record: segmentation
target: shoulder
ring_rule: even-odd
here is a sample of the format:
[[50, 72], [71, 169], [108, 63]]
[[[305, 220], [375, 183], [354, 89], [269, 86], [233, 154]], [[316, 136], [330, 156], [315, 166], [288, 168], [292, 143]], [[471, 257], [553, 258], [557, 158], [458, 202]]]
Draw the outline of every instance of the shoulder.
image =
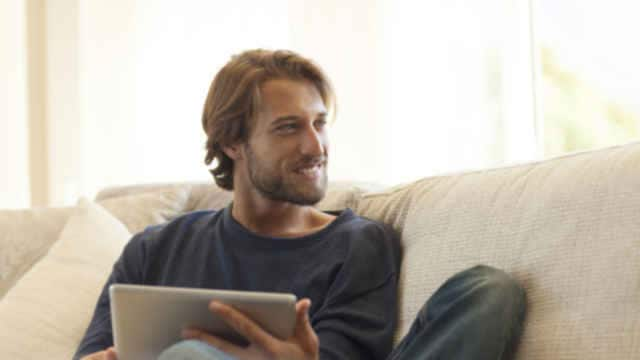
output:
[[130, 242], [131, 246], [149, 248], [157, 246], [163, 243], [170, 242], [175, 239], [182, 239], [190, 237], [214, 225], [220, 220], [222, 211], [210, 210], [202, 210], [183, 214], [165, 223], [149, 226], [143, 231], [135, 235]]
[[332, 285], [333, 293], [330, 303], [339, 303], [366, 296], [377, 289], [386, 293], [395, 293], [396, 285], [399, 277], [401, 257], [401, 250], [397, 233], [388, 225], [377, 221], [359, 216], [347, 209], [350, 213], [342, 214], [336, 221], [342, 218], [342, 222], [337, 223], [335, 232], [331, 242], [345, 250], [343, 261], [339, 272]]
[[370, 263], [373, 261], [381, 261], [386, 264], [390, 268], [397, 270], [399, 266], [401, 257], [401, 251], [399, 235], [390, 225], [357, 215], [347, 208], [346, 218], [336, 226], [336, 234], [348, 243], [344, 244], [349, 247], [349, 254], [353, 261], [358, 262]]
[[184, 214], [165, 223], [148, 227], [143, 231], [134, 235], [126, 245], [119, 261], [120, 266], [129, 278], [144, 282], [149, 274], [149, 269], [155, 261], [165, 259], [168, 254], [174, 253], [176, 249], [190, 242], [189, 238], [197, 240], [204, 237], [198, 235], [203, 231], [207, 231], [211, 224], [215, 225], [221, 211], [198, 211]]
[[336, 221], [340, 221], [337, 227], [336, 225], [336, 230], [338, 233], [350, 235], [357, 244], [366, 244], [370, 243], [383, 244], [388, 244], [390, 245], [396, 243], [398, 239], [398, 234], [387, 224], [357, 215], [351, 209], [345, 209], [346, 214], [342, 214]]
[[165, 223], [147, 227], [144, 231], [145, 234], [150, 237], [166, 235], [166, 233], [195, 231], [205, 227], [213, 222], [214, 224], [221, 216], [222, 210], [202, 210], [185, 213]]

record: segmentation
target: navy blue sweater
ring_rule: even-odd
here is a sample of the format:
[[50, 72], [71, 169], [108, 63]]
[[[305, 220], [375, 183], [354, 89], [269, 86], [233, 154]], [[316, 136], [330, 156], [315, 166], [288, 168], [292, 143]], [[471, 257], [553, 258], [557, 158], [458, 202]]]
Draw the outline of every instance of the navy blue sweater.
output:
[[163, 225], [150, 227], [132, 238], [115, 264], [98, 300], [93, 317], [74, 358], [105, 349], [113, 345], [108, 288], [112, 283], [121, 283], [236, 290], [290, 292], [299, 298], [308, 297], [313, 301], [310, 311], [311, 324], [320, 339], [320, 359], [383, 359], [390, 352], [396, 323], [397, 283], [400, 261], [400, 247], [396, 236], [390, 228], [379, 223], [357, 216], [349, 209], [334, 214], [339, 216], [324, 229], [310, 235], [293, 239], [264, 237], [250, 232], [231, 217], [231, 206], [219, 211], [202, 211], [189, 213]]

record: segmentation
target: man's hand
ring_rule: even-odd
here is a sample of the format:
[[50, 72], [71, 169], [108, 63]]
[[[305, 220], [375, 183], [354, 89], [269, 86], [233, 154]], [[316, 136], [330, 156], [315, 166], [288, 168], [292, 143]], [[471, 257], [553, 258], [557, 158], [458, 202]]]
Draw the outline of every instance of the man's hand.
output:
[[117, 360], [117, 355], [114, 347], [110, 347], [105, 350], [87, 355], [80, 360]]
[[319, 360], [319, 340], [310, 323], [308, 312], [311, 303], [309, 299], [302, 299], [296, 303], [296, 324], [293, 336], [283, 341], [270, 335], [252, 320], [234, 308], [214, 301], [210, 302], [209, 309], [220, 317], [235, 330], [249, 341], [250, 345], [246, 347], [241, 347], [197, 329], [190, 328], [183, 330], [183, 337], [189, 339], [197, 339], [210, 344], [220, 350], [240, 359], [263, 359], [274, 360], [278, 359], [297, 360]]

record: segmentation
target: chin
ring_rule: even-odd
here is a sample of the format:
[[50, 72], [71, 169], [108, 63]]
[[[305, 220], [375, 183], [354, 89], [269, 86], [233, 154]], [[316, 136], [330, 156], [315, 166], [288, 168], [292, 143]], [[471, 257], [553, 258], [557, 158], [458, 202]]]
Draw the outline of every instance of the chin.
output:
[[321, 201], [325, 197], [326, 189], [319, 189], [312, 192], [307, 192], [292, 194], [288, 197], [287, 201], [300, 205], [314, 205]]
[[283, 192], [283, 200], [296, 204], [301, 205], [315, 205], [325, 197], [327, 187], [322, 185], [318, 185], [311, 187], [302, 187], [290, 186], [288, 190]]
[[255, 188], [265, 197], [274, 201], [287, 202], [298, 205], [305, 206], [314, 205], [321, 201], [325, 196], [327, 189], [327, 178], [324, 176], [316, 182], [301, 182], [296, 179], [281, 179], [280, 181], [269, 183], [264, 183], [253, 181]]

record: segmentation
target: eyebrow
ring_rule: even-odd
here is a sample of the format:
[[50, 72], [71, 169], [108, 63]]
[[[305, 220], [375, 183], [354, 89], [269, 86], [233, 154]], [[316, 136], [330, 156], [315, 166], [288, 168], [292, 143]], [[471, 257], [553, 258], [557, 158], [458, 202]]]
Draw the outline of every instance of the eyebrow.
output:
[[284, 122], [294, 120], [299, 120], [300, 118], [300, 117], [293, 115], [289, 115], [287, 116], [283, 116], [278, 118], [274, 121], [273, 121], [271, 125], [277, 125]]
[[[279, 117], [271, 123], [271, 126], [274, 126], [284, 122], [289, 121], [296, 120], [294, 121], [300, 120], [300, 117], [295, 115], [289, 115], [285, 116]], [[328, 117], [326, 112], [322, 112], [317, 115], [317, 118], [324, 118]]]

